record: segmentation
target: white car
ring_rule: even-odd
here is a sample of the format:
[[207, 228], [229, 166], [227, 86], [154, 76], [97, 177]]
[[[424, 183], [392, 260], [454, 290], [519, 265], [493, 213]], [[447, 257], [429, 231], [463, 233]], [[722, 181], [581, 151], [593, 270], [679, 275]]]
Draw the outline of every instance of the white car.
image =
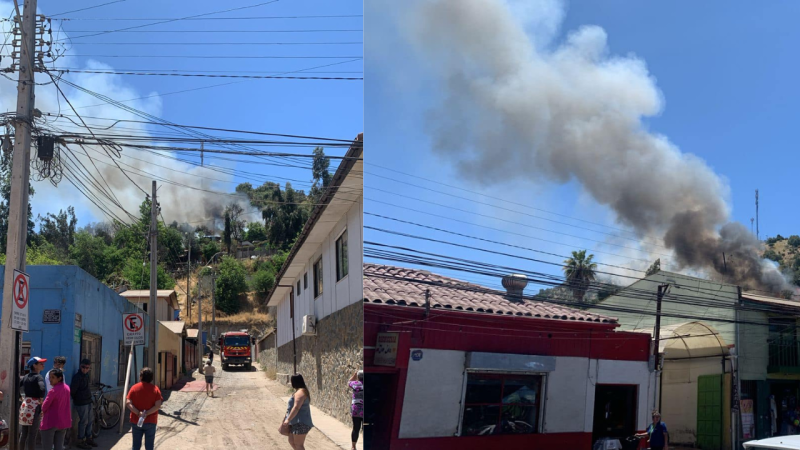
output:
[[743, 443], [744, 448], [747, 450], [765, 450], [769, 449], [782, 450], [800, 450], [800, 435], [776, 437], [758, 440], [755, 440]]

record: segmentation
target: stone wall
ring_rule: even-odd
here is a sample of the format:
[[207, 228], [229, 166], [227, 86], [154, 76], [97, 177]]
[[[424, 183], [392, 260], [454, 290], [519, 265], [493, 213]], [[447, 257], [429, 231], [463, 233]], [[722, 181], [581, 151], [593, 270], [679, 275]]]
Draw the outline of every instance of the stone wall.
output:
[[[350, 410], [351, 393], [346, 384], [354, 372], [363, 368], [363, 304], [359, 302], [343, 309], [319, 321], [316, 336], [299, 336], [296, 341], [297, 349], [297, 371], [302, 374], [310, 391], [313, 405], [348, 425], [351, 425]], [[290, 342], [278, 348], [278, 374], [293, 374], [292, 343]], [[278, 381], [286, 380], [279, 376]]]
[[277, 372], [276, 359], [276, 333], [272, 333], [259, 344], [259, 352], [257, 356], [257, 359], [262, 368], [266, 371], [271, 371]]

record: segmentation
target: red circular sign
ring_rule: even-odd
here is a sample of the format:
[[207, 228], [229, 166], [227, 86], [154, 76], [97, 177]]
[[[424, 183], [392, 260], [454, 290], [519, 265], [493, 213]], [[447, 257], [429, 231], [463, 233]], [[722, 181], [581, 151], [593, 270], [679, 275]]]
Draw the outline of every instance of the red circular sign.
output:
[[143, 321], [138, 314], [132, 314], [125, 317], [124, 325], [127, 330], [131, 332], [136, 332], [142, 329], [143, 325]]
[[28, 283], [24, 275], [20, 274], [14, 279], [13, 294], [14, 300], [18, 308], [23, 309], [27, 305], [29, 294], [29, 290]]

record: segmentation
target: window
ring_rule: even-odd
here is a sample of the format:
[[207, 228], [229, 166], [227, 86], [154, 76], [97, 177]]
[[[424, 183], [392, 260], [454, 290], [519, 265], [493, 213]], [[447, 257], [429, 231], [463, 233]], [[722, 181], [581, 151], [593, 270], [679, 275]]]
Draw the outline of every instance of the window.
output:
[[121, 386], [124, 384], [126, 375], [128, 355], [129, 347], [124, 346], [124, 341], [120, 340], [119, 343], [118, 368], [118, 385]]
[[306, 271], [303, 276], [303, 287], [304, 289], [308, 289], [308, 274]]
[[297, 281], [296, 290], [296, 295], [298, 295], [299, 296], [301, 292], [301, 285], [300, 280]]
[[148, 303], [146, 302], [142, 304], [142, 308], [144, 312], [147, 312], [148, 310]]
[[337, 282], [348, 275], [348, 245], [347, 232], [346, 228], [342, 235], [336, 240], [336, 264]]
[[469, 373], [468, 376], [462, 427], [462, 436], [509, 434], [526, 434], [538, 432], [539, 410], [543, 376], [510, 375]]
[[322, 294], [323, 290], [323, 282], [322, 261], [321, 256], [313, 266], [314, 288], [314, 297], [317, 298]]
[[85, 332], [82, 333], [81, 346], [81, 360], [88, 359], [91, 361], [91, 367], [89, 375], [90, 379], [90, 384], [95, 385], [100, 382], [100, 375], [102, 348], [102, 338], [98, 335]]

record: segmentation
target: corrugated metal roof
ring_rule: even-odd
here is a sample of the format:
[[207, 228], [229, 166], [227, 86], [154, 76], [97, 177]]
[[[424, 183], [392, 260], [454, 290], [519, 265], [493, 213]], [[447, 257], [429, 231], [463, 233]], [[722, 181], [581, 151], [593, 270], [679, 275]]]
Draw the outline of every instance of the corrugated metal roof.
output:
[[425, 307], [425, 292], [429, 289], [431, 307], [443, 309], [561, 320], [609, 323], [616, 323], [615, 318], [554, 304], [526, 299], [520, 302], [513, 302], [485, 287], [421, 270], [374, 264], [364, 264], [364, 292], [365, 302], [407, 306]]

